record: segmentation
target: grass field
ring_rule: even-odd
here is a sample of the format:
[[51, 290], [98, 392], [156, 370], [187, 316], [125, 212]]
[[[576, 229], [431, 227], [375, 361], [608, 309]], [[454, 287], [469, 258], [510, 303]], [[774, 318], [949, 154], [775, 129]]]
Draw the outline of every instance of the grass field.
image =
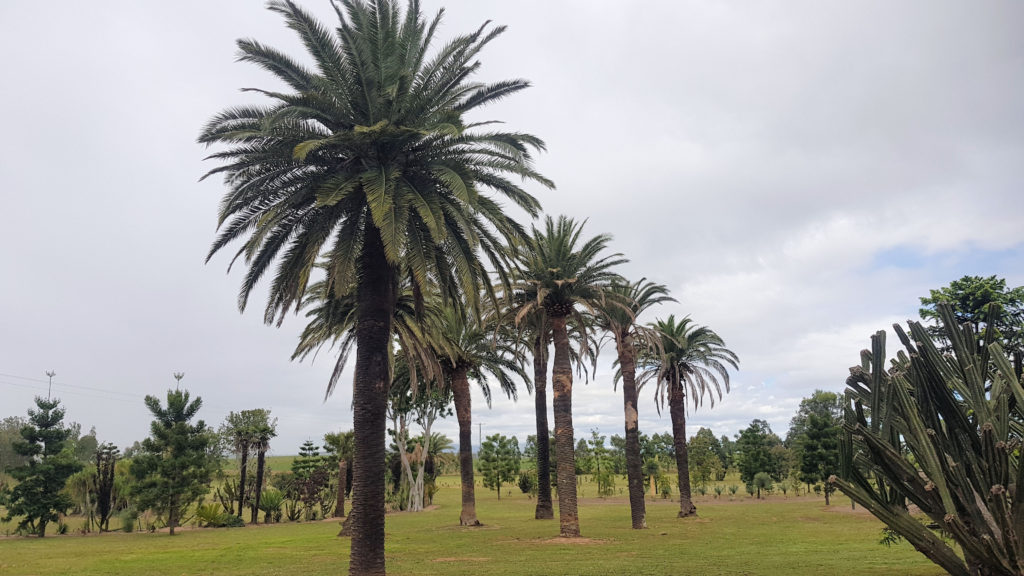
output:
[[[459, 495], [457, 478], [443, 478], [433, 509], [423, 512], [390, 514], [387, 521], [387, 561], [390, 575], [452, 574], [457, 575], [653, 575], [676, 574], [705, 575], [939, 575], [943, 573], [906, 543], [887, 548], [879, 544], [881, 523], [861, 511], [851, 511], [847, 499], [840, 497], [827, 510], [821, 498], [774, 497], [760, 502], [743, 495], [732, 500], [698, 496], [699, 518], [676, 520], [677, 503], [665, 500], [648, 501], [648, 530], [631, 531], [626, 498], [582, 499], [580, 511], [583, 540], [559, 540], [557, 521], [532, 520], [534, 503], [514, 489], [498, 503], [495, 493], [478, 487], [478, 515], [485, 526], [475, 529], [458, 527]], [[337, 520], [225, 529], [183, 530], [173, 538], [164, 533], [116, 533], [36, 538], [0, 538], [0, 571], [1, 575], [96, 575], [301, 574], [305, 576], [347, 574], [348, 538], [337, 538]]]

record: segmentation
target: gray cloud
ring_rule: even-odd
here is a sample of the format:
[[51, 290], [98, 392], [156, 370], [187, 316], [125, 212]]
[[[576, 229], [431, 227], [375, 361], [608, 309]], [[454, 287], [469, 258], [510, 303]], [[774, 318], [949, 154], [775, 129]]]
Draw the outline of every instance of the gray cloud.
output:
[[[588, 231], [614, 233], [615, 247], [633, 260], [623, 271], [668, 284], [681, 302], [656, 313], [688, 314], [717, 330], [743, 359], [727, 399], [694, 412], [690, 422], [730, 436], [758, 416], [782, 433], [799, 399], [818, 387], [838, 389], [871, 332], [916, 314], [916, 297], [963, 274], [1001, 274], [1013, 285], [1024, 284], [1021, 225], [1024, 136], [1024, 41], [1018, 31], [1024, 8], [1016, 2], [784, 2], [752, 4], [529, 2], [450, 2], [441, 38], [472, 29], [488, 18], [510, 30], [483, 54], [483, 78], [527, 77], [535, 86], [484, 113], [546, 139], [550, 150], [538, 163], [560, 188], [539, 194], [547, 211], [589, 219]], [[304, 440], [350, 425], [348, 380], [327, 403], [320, 402], [332, 359], [324, 353], [313, 365], [288, 361], [302, 322], [295, 317], [276, 330], [262, 326], [260, 298], [241, 316], [235, 305], [239, 274], [225, 275], [226, 257], [201, 264], [214, 234], [221, 182], [196, 180], [209, 167], [194, 140], [201, 123], [221, 108], [257, 99], [238, 88], [273, 85], [264, 72], [233, 62], [235, 38], [254, 37], [299, 55], [302, 49], [277, 18], [254, 2], [118, 3], [102, 6], [7, 3], [0, 7], [0, 49], [9, 55], [0, 94], [5, 120], [0, 146], [0, 193], [5, 211], [0, 236], [0, 416], [25, 413], [46, 369], [56, 369], [70, 418], [97, 427], [101, 437], [125, 444], [144, 436], [149, 423], [140, 398], [173, 386], [172, 371], [186, 371], [185, 385], [206, 400], [205, 419], [218, 423], [230, 408], [269, 407], [281, 418], [279, 452], [291, 452]], [[621, 402], [610, 384], [607, 359], [594, 383], [576, 386], [577, 430], [619, 434]], [[498, 397], [490, 412], [475, 398], [485, 432], [530, 433], [533, 399], [524, 394], [516, 406]], [[646, 391], [640, 426], [649, 431], [668, 429]], [[309, 2], [310, 8], [328, 22], [334, 14], [326, 2]], [[454, 421], [441, 427], [454, 436]]]

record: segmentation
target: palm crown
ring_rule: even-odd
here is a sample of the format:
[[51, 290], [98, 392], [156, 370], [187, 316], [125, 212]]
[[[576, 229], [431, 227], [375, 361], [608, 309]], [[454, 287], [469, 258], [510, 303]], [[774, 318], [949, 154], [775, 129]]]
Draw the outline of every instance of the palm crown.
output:
[[726, 347], [723, 340], [711, 328], [696, 325], [689, 317], [684, 317], [677, 323], [673, 314], [666, 320], [660, 320], [650, 325], [660, 333], [662, 354], [653, 354], [649, 351], [642, 353], [638, 363], [642, 371], [638, 379], [641, 384], [654, 379], [657, 383], [656, 396], [664, 403], [665, 394], [675, 387], [681, 387], [697, 407], [706, 394], [714, 406], [715, 396], [722, 397], [722, 383], [729, 390], [728, 366], [738, 370], [738, 356]]
[[552, 186], [532, 168], [531, 150], [544, 149], [541, 140], [527, 134], [484, 130], [485, 122], [470, 124], [463, 119], [467, 112], [529, 86], [523, 79], [484, 84], [468, 80], [480, 65], [473, 58], [505, 28], [496, 27], [457, 37], [428, 58], [428, 51], [442, 13], [428, 22], [420, 15], [418, 2], [412, 1], [403, 16], [394, 1], [340, 0], [339, 25], [333, 34], [290, 0], [274, 0], [269, 5], [297, 32], [316, 65], [313, 71], [275, 49], [249, 39], [239, 40], [240, 60], [257, 64], [282, 80], [290, 90], [284, 92], [250, 89], [270, 97], [272, 105], [231, 107], [209, 120], [198, 141], [228, 146], [210, 157], [223, 163], [205, 176], [223, 173], [230, 189], [220, 206], [220, 231], [207, 258], [239, 238], [248, 236], [234, 258], [243, 256], [249, 268], [238, 297], [243, 310], [257, 281], [278, 261], [264, 318], [269, 323], [300, 302], [318, 256], [328, 258], [327, 272], [336, 291], [354, 288], [361, 273], [358, 260], [367, 242], [382, 244], [387, 265], [422, 289], [432, 279], [452, 301], [461, 293], [474, 304], [480, 287], [488, 283], [480, 252], [502, 274], [505, 268], [498, 240], [522, 237], [523, 229], [503, 212], [494, 195], [504, 197], [534, 216], [539, 207], [537, 200], [508, 177], [514, 176]]
[[612, 267], [628, 261], [618, 253], [601, 256], [611, 240], [610, 235], [600, 234], [580, 244], [580, 238], [584, 223], [577, 224], [573, 219], [561, 215], [555, 220], [548, 216], [543, 230], [533, 227], [531, 240], [518, 250], [520, 300], [522, 304], [518, 312], [517, 321], [540, 308], [550, 317], [568, 316], [574, 314], [577, 305], [590, 312], [595, 312], [597, 306], [605, 300], [606, 288], [621, 277], [612, 271]]

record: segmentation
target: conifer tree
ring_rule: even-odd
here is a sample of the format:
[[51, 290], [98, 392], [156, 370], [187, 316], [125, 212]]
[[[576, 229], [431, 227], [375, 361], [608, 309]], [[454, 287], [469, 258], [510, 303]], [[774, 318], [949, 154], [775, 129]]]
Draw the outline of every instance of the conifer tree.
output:
[[217, 469], [218, 461], [213, 449], [216, 443], [215, 433], [201, 420], [191, 424], [202, 403], [199, 396], [190, 402], [189, 392], [182, 390], [168, 390], [166, 409], [155, 396], [146, 396], [145, 404], [154, 417], [151, 427], [151, 435], [142, 442], [140, 453], [132, 459], [130, 471], [138, 481], [131, 490], [139, 507], [152, 509], [164, 518], [172, 536], [186, 509], [200, 496], [207, 492], [212, 474]]
[[24, 465], [11, 469], [10, 474], [20, 482], [3, 497], [8, 511], [3, 521], [8, 522], [19, 516], [18, 529], [29, 531], [44, 538], [47, 524], [58, 520], [60, 515], [73, 505], [72, 498], [62, 491], [68, 478], [83, 467], [76, 459], [68, 443], [70, 431], [63, 426], [64, 409], [59, 408], [59, 399], [45, 399], [36, 396], [35, 401], [38, 410], [28, 409], [29, 421], [20, 431], [21, 439], [13, 443], [14, 452], [29, 459]]

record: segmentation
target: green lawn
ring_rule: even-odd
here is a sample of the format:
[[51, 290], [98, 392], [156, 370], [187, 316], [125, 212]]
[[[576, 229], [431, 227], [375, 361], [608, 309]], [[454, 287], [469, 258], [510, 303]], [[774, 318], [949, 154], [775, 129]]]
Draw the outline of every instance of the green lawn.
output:
[[[533, 503], [512, 487], [512, 494], [498, 502], [494, 492], [478, 487], [478, 513], [484, 528], [458, 527], [458, 479], [442, 478], [435, 508], [418, 514], [400, 513], [387, 517], [387, 556], [390, 575], [452, 574], [456, 575], [621, 574], [644, 575], [682, 574], [811, 575], [939, 575], [943, 573], [906, 543], [887, 548], [879, 544], [881, 523], [861, 511], [851, 512], [848, 500], [840, 496], [829, 510], [819, 498], [774, 497], [762, 502], [738, 495], [732, 500], [698, 496], [699, 518], [676, 520], [676, 502], [648, 500], [648, 531], [630, 531], [626, 498], [583, 499], [580, 512], [584, 541], [558, 540], [558, 521], [533, 521]], [[224, 529], [184, 530], [178, 535], [138, 533], [36, 538], [0, 538], [0, 575], [93, 575], [272, 574], [334, 575], [346, 573], [349, 539], [337, 538], [337, 521]]]

